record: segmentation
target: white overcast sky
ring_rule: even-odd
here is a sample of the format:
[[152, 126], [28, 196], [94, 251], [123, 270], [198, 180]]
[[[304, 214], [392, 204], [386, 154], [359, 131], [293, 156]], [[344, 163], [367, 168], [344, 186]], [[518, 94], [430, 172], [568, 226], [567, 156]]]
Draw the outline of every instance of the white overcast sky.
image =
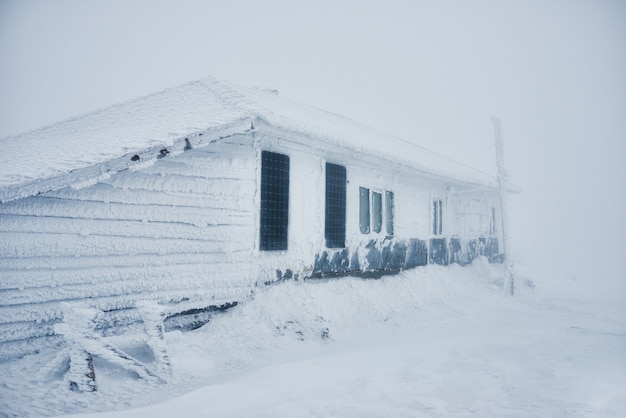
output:
[[626, 282], [622, 260], [626, 243], [626, 0], [526, 0], [358, 1], [144, 0], [0, 0], [0, 138], [209, 75], [245, 85], [276, 88], [283, 96], [354, 118], [378, 129], [411, 140], [482, 169], [495, 173], [491, 117], [502, 119], [507, 164], [513, 180], [525, 190], [511, 200], [513, 243], [521, 263], [531, 269], [553, 260], [559, 274], [573, 277], [602, 275]]

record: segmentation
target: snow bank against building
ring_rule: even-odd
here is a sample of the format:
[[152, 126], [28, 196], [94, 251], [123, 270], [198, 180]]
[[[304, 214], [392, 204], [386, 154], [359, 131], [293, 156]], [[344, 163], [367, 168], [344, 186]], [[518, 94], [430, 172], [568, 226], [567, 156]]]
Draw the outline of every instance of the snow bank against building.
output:
[[484, 259], [477, 259], [472, 266], [429, 266], [376, 280], [359, 279], [288, 281], [257, 289], [252, 299], [218, 316], [201, 328], [190, 332], [173, 331], [167, 334], [168, 350], [173, 372], [167, 384], [141, 380], [96, 357], [97, 393], [76, 393], [69, 391], [53, 358], [34, 355], [1, 366], [0, 411], [9, 416], [75, 414], [114, 417], [154, 416], [291, 417], [537, 416], [548, 417], [579, 416], [626, 416], [626, 319], [598, 312], [597, 307], [578, 299], [554, 297], [520, 276], [517, 297], [507, 297], [502, 290], [502, 265], [488, 265]]

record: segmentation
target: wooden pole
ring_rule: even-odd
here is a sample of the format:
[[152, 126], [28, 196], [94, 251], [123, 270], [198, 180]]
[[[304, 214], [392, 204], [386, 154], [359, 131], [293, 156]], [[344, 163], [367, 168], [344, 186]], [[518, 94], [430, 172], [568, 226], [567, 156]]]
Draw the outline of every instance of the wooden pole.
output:
[[507, 196], [508, 174], [504, 165], [503, 142], [501, 132], [501, 124], [499, 119], [493, 118], [495, 134], [496, 160], [498, 175], [498, 182], [500, 198], [502, 228], [502, 232], [504, 255], [504, 265], [505, 269], [504, 276], [504, 291], [513, 297], [515, 292], [514, 279], [514, 268], [510, 248], [509, 226]]

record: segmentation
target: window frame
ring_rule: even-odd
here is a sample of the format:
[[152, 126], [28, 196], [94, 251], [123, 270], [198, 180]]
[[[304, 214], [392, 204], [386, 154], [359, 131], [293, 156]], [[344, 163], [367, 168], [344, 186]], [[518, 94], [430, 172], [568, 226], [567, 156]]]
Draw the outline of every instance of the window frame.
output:
[[290, 185], [291, 170], [290, 159], [288, 155], [271, 151], [262, 150], [261, 154], [259, 218], [259, 250], [264, 252], [281, 251], [287, 251], [289, 246]]
[[371, 218], [370, 195], [370, 189], [360, 186], [359, 189], [359, 229], [362, 234], [370, 234], [371, 230]]
[[[362, 235], [367, 235], [386, 236], [391, 237], [395, 235], [394, 225], [395, 223], [395, 195], [393, 191], [389, 190], [369, 188], [360, 185], [359, 190], [359, 229]], [[375, 196], [379, 197], [379, 203], [380, 207], [378, 208]]]
[[498, 232], [496, 218], [496, 210], [495, 206], [490, 206], [489, 215], [489, 230], [488, 232], [489, 236], [496, 236]]
[[383, 211], [383, 191], [373, 190], [371, 192], [371, 229], [372, 233], [377, 234], [381, 234], [383, 231], [383, 218], [384, 220]]
[[385, 209], [385, 229], [388, 236], [395, 236], [395, 193], [390, 190], [385, 190], [385, 204], [384, 202]]
[[[326, 162], [325, 169], [325, 229], [324, 233], [326, 246], [328, 248], [346, 248], [346, 224], [347, 202], [347, 170], [345, 166]], [[329, 203], [332, 199], [336, 204], [332, 205]], [[331, 185], [334, 189], [330, 190]]]
[[433, 198], [431, 208], [432, 218], [432, 236], [438, 237], [443, 236], [445, 231], [444, 226], [444, 200], [441, 198]]

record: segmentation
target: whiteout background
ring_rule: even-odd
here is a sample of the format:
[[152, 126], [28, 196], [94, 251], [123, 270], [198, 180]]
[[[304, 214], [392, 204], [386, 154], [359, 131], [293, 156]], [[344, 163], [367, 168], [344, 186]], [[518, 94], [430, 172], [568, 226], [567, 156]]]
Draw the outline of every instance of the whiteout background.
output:
[[626, 12], [626, 3], [617, 0], [475, 1], [248, 1], [156, 1], [0, 0], [0, 137], [15, 134], [85, 112], [199, 78], [209, 74], [244, 85], [277, 88], [283, 96], [351, 117], [381, 130], [421, 144], [482, 169], [495, 172], [491, 116], [502, 118], [506, 160], [514, 182], [523, 188], [524, 193], [511, 199], [511, 215], [515, 250], [520, 266], [565, 277], [598, 281], [598, 288], [626, 289], [621, 260], [626, 232], [626, 163]]
[[418, 143], [489, 172], [495, 172], [491, 116], [502, 118], [506, 161], [513, 180], [524, 192], [510, 199], [513, 243], [518, 269], [542, 286], [585, 290], [583, 296], [613, 308], [613, 317], [626, 317], [626, 279], [622, 263], [626, 230], [626, 43], [626, 3], [617, 0], [581, 1], [368, 1], [140, 1], [0, 0], [0, 137], [14, 134], [211, 74], [244, 85], [277, 88], [283, 96], [351, 117], [381, 130]]

